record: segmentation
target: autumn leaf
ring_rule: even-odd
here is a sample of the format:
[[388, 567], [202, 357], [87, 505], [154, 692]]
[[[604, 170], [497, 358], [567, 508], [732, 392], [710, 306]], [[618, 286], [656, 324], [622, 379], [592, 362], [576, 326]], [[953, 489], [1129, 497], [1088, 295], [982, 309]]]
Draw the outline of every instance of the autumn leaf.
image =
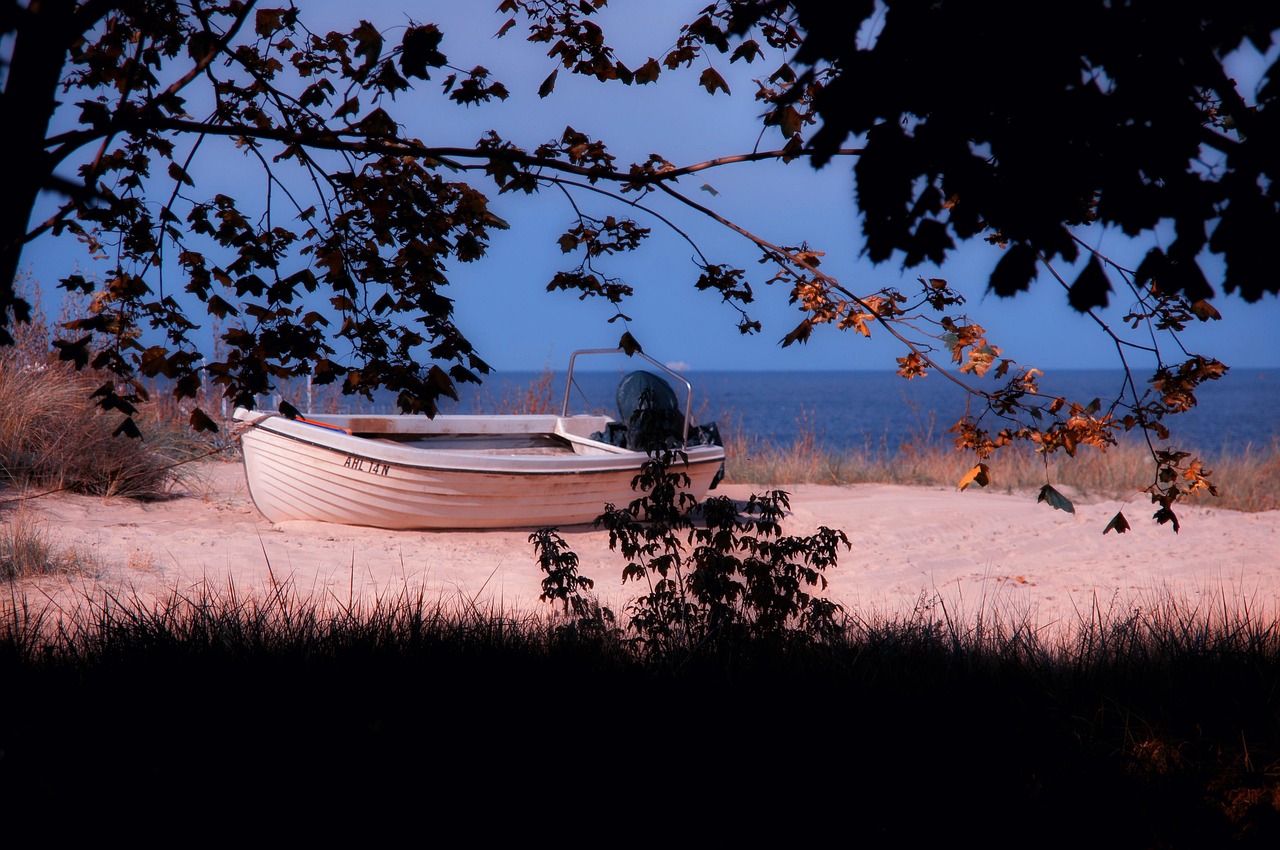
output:
[[649, 57], [648, 61], [635, 71], [634, 76], [636, 83], [641, 84], [645, 84], [655, 82], [660, 76], [661, 68], [655, 59]]
[[427, 379], [427, 383], [435, 389], [439, 395], [444, 395], [456, 401], [458, 398], [457, 392], [454, 384], [446, 372], [437, 365], [433, 365], [428, 369]]
[[1074, 513], [1074, 506], [1072, 502], [1050, 485], [1046, 484], [1041, 489], [1036, 502], [1046, 502], [1053, 508], [1070, 513]]
[[558, 73], [558, 69], [554, 69], [551, 73], [543, 82], [539, 88], [538, 95], [541, 99], [547, 97], [554, 89]]
[[1127, 532], [1131, 527], [1122, 512], [1118, 512], [1111, 520], [1104, 529], [1103, 535], [1113, 530], [1120, 534]]
[[1167, 507], [1161, 507], [1153, 516], [1157, 523], [1162, 525], [1170, 522], [1175, 533], [1179, 533], [1180, 525], [1178, 519], [1172, 510]]
[[176, 163], [171, 162], [168, 169], [169, 176], [175, 180], [189, 186], [195, 186], [194, 182], [183, 168]]
[[783, 338], [780, 344], [783, 348], [787, 347], [797, 342], [806, 343], [811, 335], [813, 325], [811, 320], [807, 318], [800, 322], [800, 324]]
[[142, 434], [132, 417], [126, 417], [113, 432], [112, 436], [117, 437], [123, 434], [127, 437], [133, 439], [142, 439]]
[[364, 58], [366, 66], [371, 66], [376, 63], [382, 51], [383, 39], [376, 27], [366, 21], [362, 21], [351, 33], [351, 38], [355, 41], [354, 54]]
[[1084, 269], [1068, 289], [1068, 301], [1075, 310], [1082, 313], [1094, 308], [1108, 306], [1109, 297], [1112, 287], [1101, 264], [1096, 256], [1091, 256]]
[[971, 484], [977, 484], [981, 487], [986, 487], [990, 482], [989, 468], [986, 464], [980, 463], [972, 468], [958, 483], [958, 488], [962, 491], [966, 490]]
[[261, 9], [256, 11], [255, 20], [255, 31], [259, 36], [269, 37], [280, 29], [284, 9]]
[[773, 111], [765, 117], [764, 124], [772, 126], [778, 126], [783, 135], [789, 137], [799, 132], [802, 125], [802, 119], [800, 114], [793, 106], [788, 104]]
[[59, 351], [58, 357], [60, 361], [72, 361], [77, 369], [83, 369], [88, 362], [90, 353], [90, 344], [93, 339], [91, 335], [87, 335], [74, 342], [62, 340], [54, 340], [51, 345]]
[[1028, 245], [1016, 244], [1007, 249], [995, 266], [991, 274], [988, 285], [990, 291], [1002, 297], [1009, 297], [1028, 290], [1032, 281], [1036, 277], [1037, 261], [1035, 250]]
[[912, 354], [897, 358], [899, 368], [896, 373], [905, 378], [910, 379], [918, 377], [923, 377], [928, 374], [924, 362], [918, 353], [913, 352]]
[[345, 101], [333, 115], [334, 118], [342, 118], [358, 114], [359, 110], [359, 97], [353, 97]]
[[212, 433], [217, 433], [219, 429], [215, 422], [199, 408], [195, 408], [192, 412], [190, 416], [189, 422], [192, 429], [197, 432], [206, 431]]
[[1222, 318], [1220, 312], [1207, 300], [1202, 299], [1195, 302], [1191, 305], [1191, 310], [1200, 321], [1219, 320]]
[[163, 374], [170, 379], [176, 377], [169, 358], [167, 349], [162, 346], [151, 346], [142, 353], [139, 365], [144, 375], [152, 376]]
[[406, 32], [402, 41], [400, 63], [402, 72], [408, 77], [417, 77], [425, 80], [430, 79], [428, 67], [443, 67], [447, 61], [446, 56], [438, 50], [444, 34], [433, 24], [423, 26], [411, 27]]
[[758, 42], [753, 39], [748, 39], [740, 44], [733, 52], [730, 60], [731, 64], [739, 59], [744, 59], [748, 63], [753, 61], [762, 54]]
[[730, 90], [727, 84], [721, 76], [712, 68], [707, 68], [702, 73], [700, 77], [699, 82], [709, 93], [714, 94], [717, 89], [722, 89], [726, 94], [730, 94]]

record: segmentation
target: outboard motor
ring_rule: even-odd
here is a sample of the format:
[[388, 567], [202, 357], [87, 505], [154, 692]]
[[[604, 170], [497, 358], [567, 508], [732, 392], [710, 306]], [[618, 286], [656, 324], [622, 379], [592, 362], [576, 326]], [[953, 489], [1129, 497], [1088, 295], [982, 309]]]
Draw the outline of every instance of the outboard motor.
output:
[[648, 371], [638, 370], [625, 375], [618, 386], [616, 395], [620, 419], [627, 427], [627, 447], [644, 451], [677, 447], [682, 443], [684, 419], [674, 389], [661, 377]]
[[[619, 420], [610, 424], [605, 432], [592, 435], [596, 439], [625, 448], [647, 451], [664, 448], [677, 448], [681, 446], [684, 429], [684, 413], [680, 410], [678, 398], [670, 385], [663, 377], [644, 369], [627, 373], [620, 382], [616, 392]], [[691, 445], [724, 445], [715, 423], [690, 427], [687, 443]], [[723, 479], [723, 465], [710, 485], [713, 489]]]

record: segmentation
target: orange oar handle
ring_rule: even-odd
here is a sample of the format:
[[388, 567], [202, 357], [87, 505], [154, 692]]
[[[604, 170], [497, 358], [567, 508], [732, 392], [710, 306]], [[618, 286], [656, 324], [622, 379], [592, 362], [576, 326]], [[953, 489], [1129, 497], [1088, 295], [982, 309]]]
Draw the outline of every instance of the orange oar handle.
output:
[[349, 435], [353, 434], [352, 430], [338, 426], [298, 416], [297, 421], [328, 429], [340, 431]]

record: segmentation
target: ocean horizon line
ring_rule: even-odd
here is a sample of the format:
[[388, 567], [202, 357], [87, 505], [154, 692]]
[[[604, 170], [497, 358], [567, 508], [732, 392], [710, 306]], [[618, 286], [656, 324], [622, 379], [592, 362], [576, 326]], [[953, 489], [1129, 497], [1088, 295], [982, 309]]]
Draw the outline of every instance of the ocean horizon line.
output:
[[[680, 375], [697, 374], [788, 374], [794, 373], [811, 374], [898, 374], [895, 368], [690, 368], [672, 369]], [[1047, 373], [1123, 373], [1123, 367], [1036, 367], [1031, 367]], [[505, 369], [493, 366], [490, 374], [524, 374], [537, 375], [546, 373], [561, 374], [567, 373], [567, 368]], [[1225, 364], [1231, 373], [1244, 372], [1280, 372], [1280, 366], [1244, 366]], [[617, 372], [618, 368], [590, 368], [576, 365], [574, 373], [608, 374]], [[1146, 370], [1135, 367], [1131, 371], [1136, 375], [1145, 374]], [[929, 374], [940, 374], [942, 370], [931, 370]], [[653, 369], [651, 365], [645, 364], [637, 367]]]

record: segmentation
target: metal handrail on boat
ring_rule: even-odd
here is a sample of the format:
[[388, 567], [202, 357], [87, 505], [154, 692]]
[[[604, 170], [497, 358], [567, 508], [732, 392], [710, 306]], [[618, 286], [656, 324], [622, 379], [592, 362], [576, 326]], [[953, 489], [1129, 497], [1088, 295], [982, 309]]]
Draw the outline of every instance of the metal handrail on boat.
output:
[[573, 385], [573, 375], [575, 360], [580, 355], [613, 354], [623, 354], [629, 356], [639, 356], [684, 385], [686, 392], [682, 439], [682, 444], [687, 445], [692, 413], [692, 384], [678, 373], [640, 350], [630, 354], [623, 348], [613, 349], [595, 349], [579, 350], [572, 353], [569, 360], [568, 373], [561, 415], [568, 417], [569, 401]]

